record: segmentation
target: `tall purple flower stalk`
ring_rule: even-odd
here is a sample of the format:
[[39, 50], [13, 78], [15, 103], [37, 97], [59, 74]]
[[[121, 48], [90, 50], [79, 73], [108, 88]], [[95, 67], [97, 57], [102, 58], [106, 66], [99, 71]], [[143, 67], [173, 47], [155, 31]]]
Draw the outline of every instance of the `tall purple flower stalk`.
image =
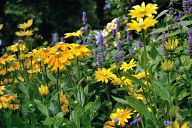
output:
[[183, 10], [187, 12], [190, 7], [189, 8], [190, 0], [183, 0], [182, 3]]
[[165, 119], [164, 124], [166, 126], [167, 126], [171, 125], [171, 121], [166, 121]]
[[120, 21], [118, 17], [116, 20], [116, 25], [117, 25], [116, 29], [117, 33], [120, 29]]
[[139, 39], [137, 42], [137, 46], [139, 50], [142, 48], [142, 43]]
[[135, 119], [131, 122], [130, 121], [130, 126], [131, 126], [141, 121], [141, 118], [140, 117]]
[[88, 13], [84, 12], [82, 14], [82, 20], [85, 25], [87, 22], [87, 14]]
[[192, 56], [192, 28], [190, 28], [187, 33], [188, 33], [188, 52], [191, 58]]

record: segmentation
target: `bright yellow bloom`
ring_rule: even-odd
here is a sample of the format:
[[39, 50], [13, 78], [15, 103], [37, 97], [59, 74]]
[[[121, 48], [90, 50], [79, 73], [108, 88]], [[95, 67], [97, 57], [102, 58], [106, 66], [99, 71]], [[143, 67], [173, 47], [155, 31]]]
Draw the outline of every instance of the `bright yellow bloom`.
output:
[[32, 64], [32, 68], [31, 66], [30, 69], [26, 72], [31, 73], [37, 73], [41, 71], [40, 65], [38, 64]]
[[49, 93], [48, 86], [44, 85], [41, 85], [38, 89], [41, 96], [45, 96]]
[[13, 62], [8, 68], [8, 70], [9, 72], [19, 70], [20, 69], [20, 65], [19, 62]]
[[154, 26], [158, 21], [155, 19], [153, 19], [153, 15], [152, 17], [148, 17], [143, 20], [143, 18], [140, 18], [137, 22], [136, 20], [132, 20], [131, 19], [132, 23], [127, 23], [128, 29], [129, 30], [137, 30], [135, 31], [140, 32], [142, 29], [145, 30], [150, 27]]
[[108, 83], [109, 80], [112, 80], [112, 78], [117, 77], [109, 70], [111, 69], [107, 69], [103, 68], [102, 69], [98, 68], [98, 71], [94, 72], [96, 73], [96, 78], [97, 82], [101, 82], [99, 81], [106, 83]]
[[50, 52], [49, 48], [41, 48], [37, 50], [35, 49], [33, 50], [34, 56], [33, 54], [34, 61], [38, 63], [41, 62], [42, 62], [43, 65], [43, 61], [50, 57], [52, 54]]
[[186, 122], [180, 127], [180, 125], [178, 121], [176, 120], [173, 124], [166, 127], [166, 128], [189, 128], [188, 124]]
[[[137, 78], [138, 79], [145, 78], [146, 76], [145, 72], [139, 72], [139, 73], [135, 75], [131, 75]], [[149, 73], [146, 74], [149, 75]]]
[[7, 108], [12, 101], [16, 99], [17, 95], [13, 94], [7, 94], [0, 97], [0, 110], [3, 106], [3, 108]]
[[82, 36], [82, 32], [83, 31], [79, 30], [78, 31], [70, 33], [66, 33], [64, 34], [64, 38], [72, 37], [73, 36], [78, 36], [76, 37]]
[[50, 48], [50, 52], [53, 53], [55, 53], [59, 51], [64, 51], [62, 52], [70, 50], [72, 46], [71, 44], [63, 42], [58, 42], [60, 43], [57, 43], [54, 47]]
[[0, 31], [3, 27], [3, 24], [0, 24]]
[[133, 59], [135, 58], [131, 59], [132, 60], [128, 63], [130, 64], [128, 64], [125, 62], [122, 63], [120, 69], [121, 70], [123, 70], [123, 72], [127, 72], [126, 71], [131, 69], [132, 71], [134, 66], [135, 68], [136, 66], [136, 61]]
[[164, 44], [164, 45], [166, 49], [166, 50], [171, 51], [172, 51], [177, 48], [179, 41], [178, 43], [178, 39], [171, 39], [173, 40], [168, 40], [168, 43], [167, 40]]
[[69, 104], [67, 98], [63, 93], [63, 92], [64, 91], [60, 92], [60, 103], [62, 112], [66, 113], [65, 114], [69, 112], [68, 106]]
[[48, 64], [48, 67], [51, 68], [52, 71], [58, 71], [58, 69], [60, 70], [64, 69], [65, 65], [69, 65], [71, 64], [70, 60], [74, 57], [70, 55], [72, 54], [71, 53], [65, 52], [56, 52], [56, 53], [52, 55], [43, 62], [46, 64]]
[[174, 63], [173, 61], [165, 61], [161, 63], [161, 66], [164, 71], [171, 71], [173, 69]]
[[19, 24], [18, 28], [25, 30], [26, 29], [30, 27], [31, 27], [31, 26], [33, 23], [33, 19], [32, 19], [28, 20], [28, 21], [21, 24]]
[[76, 44], [72, 44], [72, 47], [70, 51], [74, 54], [73, 55], [79, 59], [83, 58], [85, 56], [90, 56], [91, 54], [90, 48], [89, 50], [87, 47], [88, 46]]
[[115, 128], [115, 123], [112, 121], [109, 121], [105, 122], [105, 123], [103, 128]]
[[127, 109], [129, 108], [123, 109], [121, 109], [117, 108], [116, 112], [111, 114], [110, 117], [113, 122], [114, 122], [114, 119], [118, 120], [118, 121], [117, 125], [124, 126], [126, 125], [124, 124], [128, 122], [128, 119], [130, 119], [132, 114], [133, 114], [132, 109]]
[[16, 35], [21, 37], [28, 36], [32, 36], [33, 34], [33, 30], [27, 30], [25, 31], [18, 31], [15, 33]]
[[5, 88], [5, 86], [0, 86], [0, 95], [3, 95], [3, 91]]
[[14, 110], [16, 110], [20, 108], [20, 105], [18, 104], [9, 104], [8, 107], [8, 109], [16, 111]]
[[25, 44], [21, 44], [17, 43], [8, 47], [8, 50], [13, 52], [22, 51], [26, 49], [26, 45]]
[[0, 68], [0, 75], [5, 75], [7, 72], [5, 68]]
[[127, 85], [133, 86], [133, 85], [132, 81], [124, 76], [122, 76], [121, 79], [123, 81], [124, 85], [128, 86]]
[[114, 85], [121, 85], [119, 86], [123, 85], [123, 81], [120, 77], [119, 79], [116, 75], [116, 77], [113, 77], [112, 82]]
[[157, 11], [156, 10], [158, 9], [157, 4], [152, 4], [150, 3], [145, 6], [145, 2], [143, 2], [140, 7], [139, 5], [133, 6], [133, 9], [135, 10], [130, 10], [130, 12], [131, 13], [127, 14], [131, 16], [131, 18], [137, 18], [138, 21], [139, 19], [144, 17], [145, 16], [151, 17], [153, 13], [154, 14], [157, 14]]
[[15, 59], [15, 55], [3, 55], [0, 59], [0, 64], [3, 64], [4, 65], [8, 62], [14, 61]]

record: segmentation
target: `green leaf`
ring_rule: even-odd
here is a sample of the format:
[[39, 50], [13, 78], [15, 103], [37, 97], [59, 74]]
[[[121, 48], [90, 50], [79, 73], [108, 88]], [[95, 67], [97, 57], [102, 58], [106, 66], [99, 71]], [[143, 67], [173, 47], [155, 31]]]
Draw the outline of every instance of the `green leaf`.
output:
[[154, 115], [148, 111], [148, 110], [145, 104], [142, 104], [144, 103], [140, 100], [130, 97], [127, 96], [126, 98], [129, 105], [136, 110], [141, 114], [143, 115], [147, 118], [151, 119], [151, 122], [152, 120], [155, 125], [156, 123], [156, 119]]
[[49, 126], [53, 125], [55, 118], [50, 117], [46, 117], [46, 118], [43, 122], [42, 120], [43, 125]]
[[19, 88], [26, 96], [29, 100], [29, 92], [27, 87], [22, 83], [20, 83]]
[[49, 114], [48, 110], [46, 106], [42, 104], [43, 103], [39, 100], [34, 99], [34, 103], [38, 106], [37, 107], [39, 110], [40, 111], [45, 115], [46, 115], [48, 118]]
[[127, 100], [120, 98], [112, 96], [111, 96], [114, 100], [120, 103], [124, 104], [128, 104]]
[[56, 83], [57, 81], [57, 80], [51, 73], [47, 72], [47, 77], [52, 81]]
[[157, 19], [162, 16], [168, 12], [168, 10], [165, 10], [163, 11], [156, 16], [156, 20]]
[[156, 59], [156, 58], [158, 54], [158, 53], [157, 49], [153, 46], [151, 48], [150, 57], [151, 55], [152, 59]]
[[77, 93], [77, 101], [82, 105], [80, 106], [84, 106], [85, 101], [85, 97], [84, 92], [82, 87], [80, 87]]

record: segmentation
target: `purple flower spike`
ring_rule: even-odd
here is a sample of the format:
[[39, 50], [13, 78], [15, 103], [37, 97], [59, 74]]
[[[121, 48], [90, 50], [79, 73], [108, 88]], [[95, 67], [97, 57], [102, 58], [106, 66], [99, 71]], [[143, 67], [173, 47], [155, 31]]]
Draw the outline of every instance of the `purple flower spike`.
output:
[[139, 41], [137, 41], [137, 46], [139, 50], [142, 48], [142, 43], [139, 39]]
[[166, 126], [167, 126], [171, 125], [171, 121], [166, 121], [165, 119], [164, 124]]
[[87, 21], [87, 16], [86, 12], [83, 12], [82, 15], [82, 20], [85, 25]]
[[116, 119], [115, 117], [114, 122], [116, 125], [119, 121], [119, 119], [117, 118]]
[[140, 117], [135, 119], [131, 122], [130, 121], [130, 126], [131, 126], [141, 121], [141, 118]]
[[121, 40], [118, 40], [117, 43], [117, 50], [120, 51], [122, 50], [121, 45], [122, 47], [122, 43]]
[[120, 21], [118, 17], [116, 20], [117, 27], [116, 28], [117, 31], [121, 30], [120, 29]]

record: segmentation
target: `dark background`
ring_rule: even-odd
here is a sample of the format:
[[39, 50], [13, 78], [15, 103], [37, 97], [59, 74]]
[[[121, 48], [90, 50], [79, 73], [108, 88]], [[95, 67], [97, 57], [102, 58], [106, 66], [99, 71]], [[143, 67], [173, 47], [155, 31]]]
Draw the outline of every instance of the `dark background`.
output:
[[[91, 25], [92, 29], [102, 29], [106, 23], [110, 21], [114, 18], [119, 16], [127, 14], [130, 7], [135, 4], [139, 4], [143, 1], [139, 0], [0, 0], [0, 23], [4, 24], [3, 31], [2, 29], [0, 37], [3, 41], [5, 45], [9, 45], [13, 43], [13, 41], [17, 39], [14, 32], [18, 30], [18, 24], [28, 20], [29, 19], [34, 19], [34, 23], [32, 27], [35, 29], [35, 33], [37, 33], [43, 37], [43, 40], [51, 41], [51, 37], [52, 33], [57, 32], [59, 37], [63, 36], [64, 33], [68, 32], [72, 32], [78, 30], [82, 25], [81, 16], [82, 18], [82, 12], [86, 10], [88, 17], [88, 23]], [[159, 0], [155, 2], [158, 2], [167, 6], [168, 0], [165, 2], [161, 2], [164, 0]], [[155, 1], [156, 0], [145, 0], [146, 3]]]

